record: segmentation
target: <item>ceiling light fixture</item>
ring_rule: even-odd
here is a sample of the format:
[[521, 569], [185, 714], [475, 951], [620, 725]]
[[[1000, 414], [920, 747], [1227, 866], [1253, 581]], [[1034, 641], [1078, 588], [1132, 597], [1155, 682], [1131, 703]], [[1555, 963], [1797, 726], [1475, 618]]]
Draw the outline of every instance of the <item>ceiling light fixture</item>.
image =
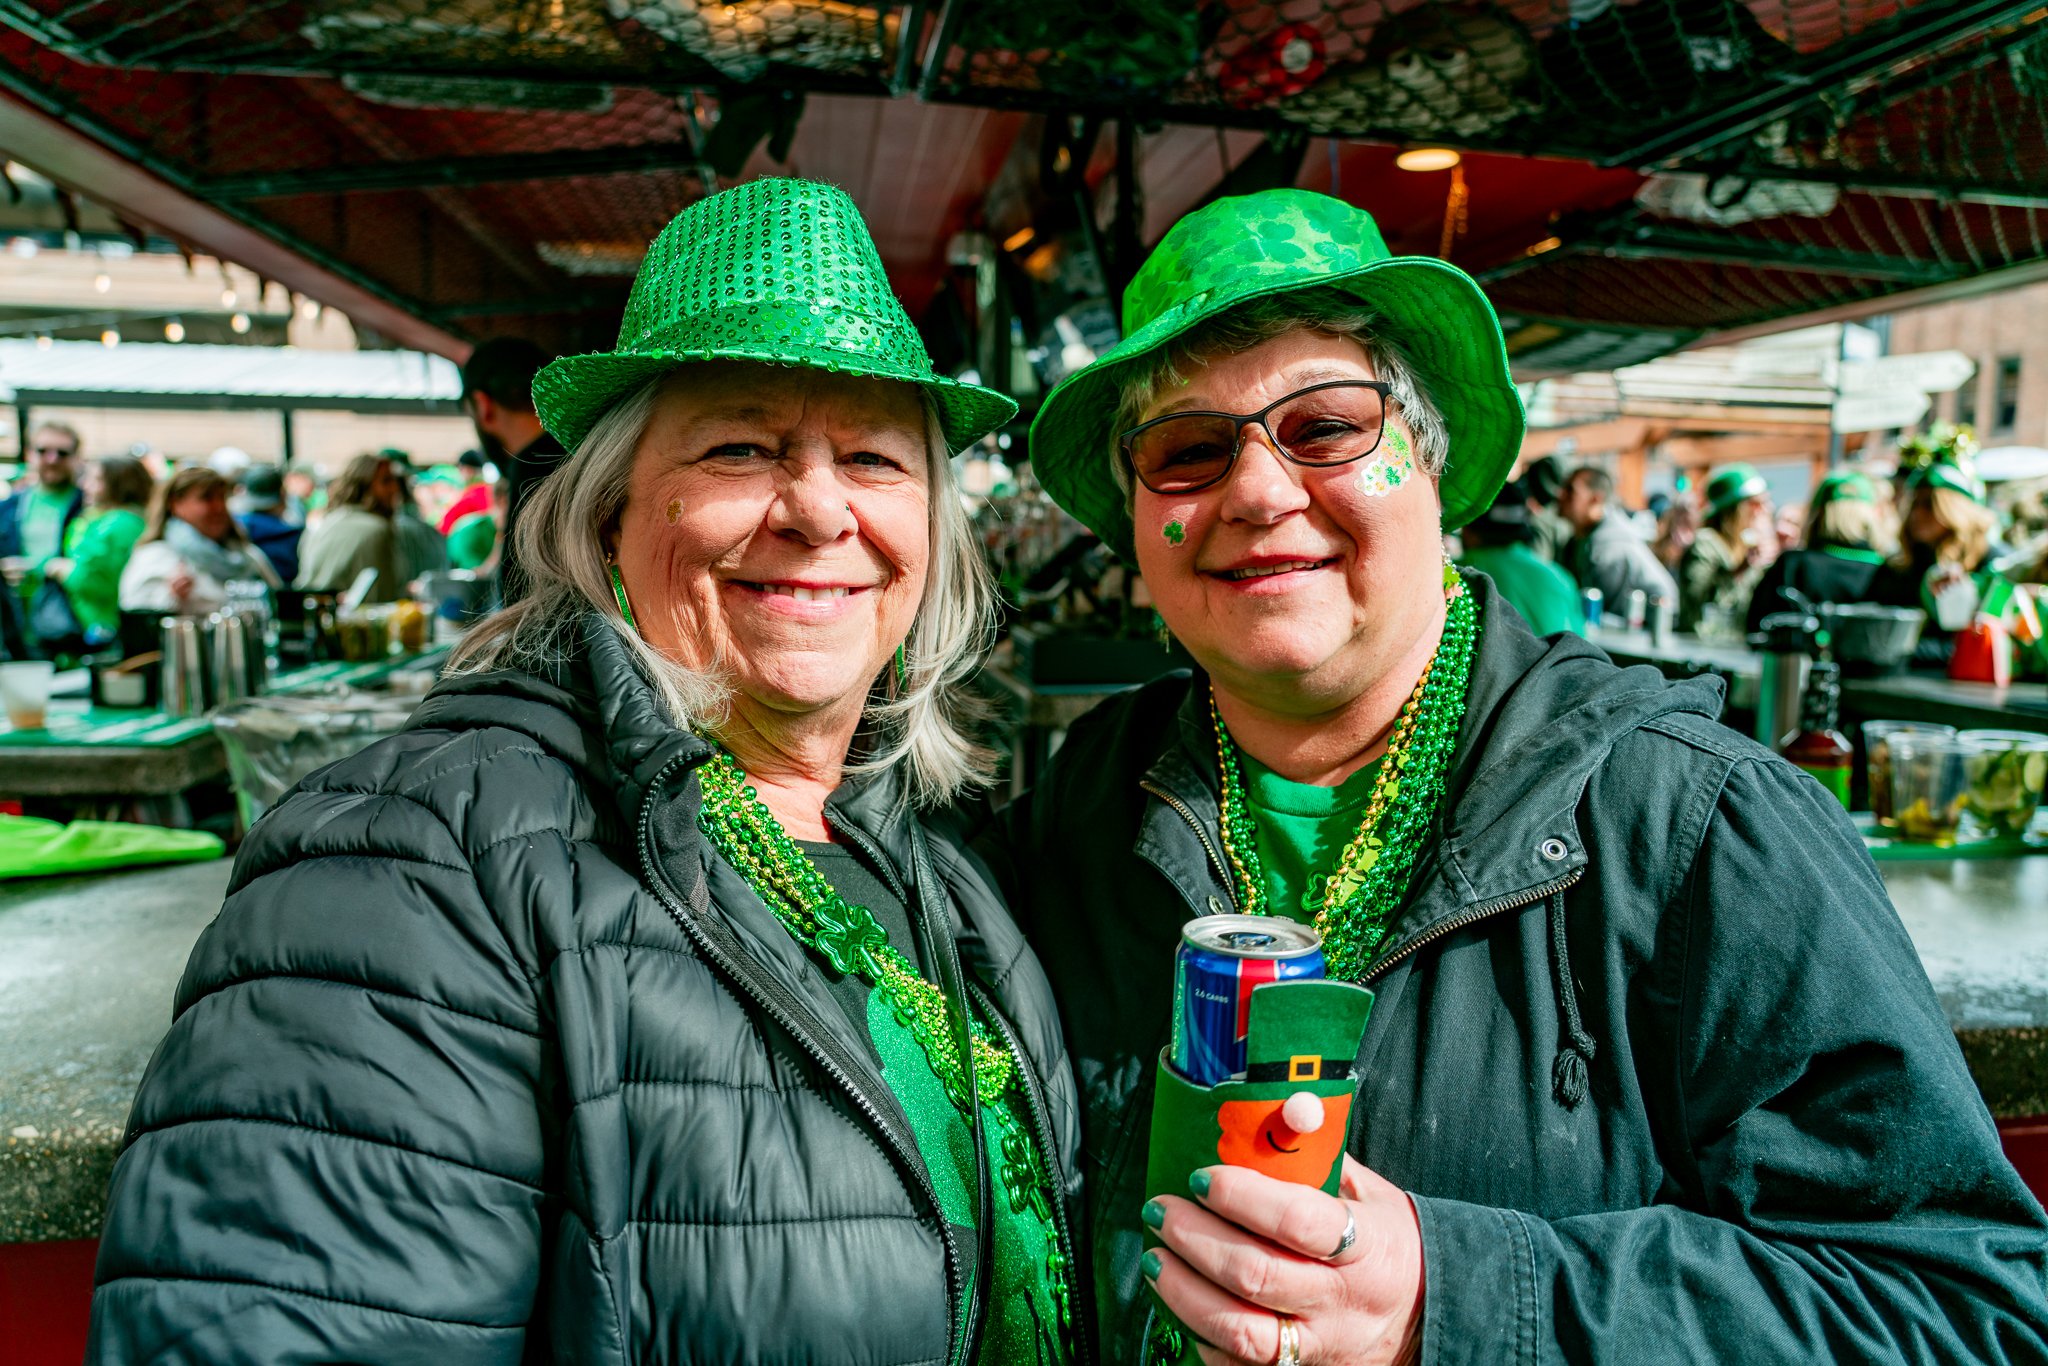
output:
[[1461, 164], [1462, 156], [1456, 149], [1438, 146], [1416, 146], [1405, 149], [1396, 156], [1395, 163], [1398, 168], [1410, 172], [1437, 172], [1449, 170]]

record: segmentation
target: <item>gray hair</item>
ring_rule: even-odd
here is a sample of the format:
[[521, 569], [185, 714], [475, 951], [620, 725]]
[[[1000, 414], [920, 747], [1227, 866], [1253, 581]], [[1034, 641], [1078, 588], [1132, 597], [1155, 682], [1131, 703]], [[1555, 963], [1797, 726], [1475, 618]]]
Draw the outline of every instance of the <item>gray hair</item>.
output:
[[[593, 610], [603, 615], [633, 654], [678, 727], [716, 732], [728, 719], [733, 687], [725, 669], [694, 670], [675, 663], [626, 624], [612, 590], [603, 543], [624, 510], [634, 460], [651, 417], [662, 379], [657, 377], [608, 409], [561, 467], [523, 502], [514, 532], [516, 556], [527, 581], [527, 596], [474, 627], [456, 650], [449, 672], [470, 674], [511, 667], [544, 672], [573, 652], [577, 620]], [[971, 684], [994, 637], [995, 594], [966, 510], [957, 494], [937, 408], [926, 394], [931, 551], [924, 593], [905, 650], [905, 681], [898, 683], [892, 663], [886, 685], [868, 702], [863, 721], [880, 739], [867, 755], [846, 767], [851, 778], [907, 764], [910, 794], [920, 806], [942, 805], [964, 789], [991, 783], [995, 757], [974, 738], [983, 707]]]
[[1148, 365], [1137, 368], [1122, 384], [1109, 455], [1114, 477], [1128, 500], [1136, 493], [1131, 472], [1115, 440], [1136, 424], [1164, 387], [1186, 383], [1185, 370], [1221, 356], [1246, 350], [1298, 329], [1354, 340], [1363, 347], [1376, 377], [1390, 385], [1389, 403], [1399, 408], [1412, 432], [1418, 465], [1433, 478], [1440, 476], [1448, 459], [1450, 437], [1441, 411], [1382, 316], [1358, 297], [1332, 286], [1319, 287], [1256, 297], [1201, 324], [1159, 352]]

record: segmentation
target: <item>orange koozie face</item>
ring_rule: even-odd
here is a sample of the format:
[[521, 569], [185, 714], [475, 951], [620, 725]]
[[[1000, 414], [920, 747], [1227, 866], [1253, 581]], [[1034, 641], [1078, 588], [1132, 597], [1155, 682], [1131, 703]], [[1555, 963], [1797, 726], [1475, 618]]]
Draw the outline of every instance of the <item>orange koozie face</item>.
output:
[[1298, 1134], [1281, 1118], [1286, 1096], [1269, 1100], [1224, 1102], [1217, 1111], [1221, 1134], [1217, 1150], [1221, 1162], [1252, 1169], [1280, 1180], [1317, 1187], [1324, 1185], [1339, 1158], [1346, 1137], [1352, 1097], [1348, 1094], [1321, 1098], [1325, 1119], [1315, 1133]]

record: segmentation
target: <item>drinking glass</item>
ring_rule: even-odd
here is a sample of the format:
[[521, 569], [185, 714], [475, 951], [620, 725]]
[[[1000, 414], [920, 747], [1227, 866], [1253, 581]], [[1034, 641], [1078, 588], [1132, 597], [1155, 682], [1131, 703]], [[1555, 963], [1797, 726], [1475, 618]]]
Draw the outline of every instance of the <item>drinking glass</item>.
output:
[[1887, 738], [1891, 778], [1892, 810], [1900, 837], [1910, 842], [1949, 846], [1954, 844], [1960, 827], [1967, 794], [1967, 759], [1974, 749], [1953, 734], [1945, 735], [1911, 731], [1894, 733]]
[[42, 729], [46, 723], [46, 711], [54, 673], [54, 665], [47, 661], [0, 662], [0, 707], [4, 707], [10, 725], [15, 729]]
[[1861, 728], [1865, 748], [1867, 785], [1871, 808], [1879, 826], [1888, 829], [1897, 827], [1893, 814], [1890, 758], [1887, 742], [1889, 736], [1904, 732], [1953, 736], [1956, 728], [1937, 724], [1898, 720], [1875, 720], [1863, 723]]
[[2048, 735], [2004, 730], [1971, 730], [1960, 733], [1958, 740], [1971, 748], [1966, 758], [1967, 782], [1965, 808], [1975, 827], [1990, 838], [2016, 839], [2025, 834], [2044, 798], [2044, 785], [2048, 785]]

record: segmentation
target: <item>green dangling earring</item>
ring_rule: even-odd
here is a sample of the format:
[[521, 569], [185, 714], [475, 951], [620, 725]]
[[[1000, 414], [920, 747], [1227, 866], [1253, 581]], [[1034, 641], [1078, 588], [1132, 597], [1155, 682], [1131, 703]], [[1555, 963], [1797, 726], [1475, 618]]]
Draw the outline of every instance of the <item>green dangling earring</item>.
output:
[[608, 557], [607, 561], [610, 578], [617, 604], [625, 623], [637, 636], [640, 632], [629, 602], [620, 572], [615, 560]]
[[900, 693], [908, 690], [909, 674], [905, 644], [900, 642], [895, 653], [896, 675]]

